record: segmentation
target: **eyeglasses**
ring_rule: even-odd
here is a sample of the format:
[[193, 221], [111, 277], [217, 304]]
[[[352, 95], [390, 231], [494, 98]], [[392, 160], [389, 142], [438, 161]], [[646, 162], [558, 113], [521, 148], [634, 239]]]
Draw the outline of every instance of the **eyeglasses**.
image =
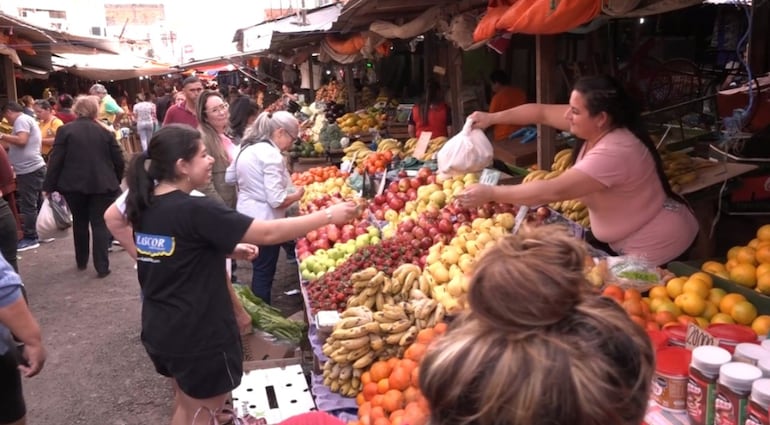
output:
[[221, 113], [226, 112], [229, 108], [229, 104], [227, 103], [223, 103], [209, 110], [209, 113]]

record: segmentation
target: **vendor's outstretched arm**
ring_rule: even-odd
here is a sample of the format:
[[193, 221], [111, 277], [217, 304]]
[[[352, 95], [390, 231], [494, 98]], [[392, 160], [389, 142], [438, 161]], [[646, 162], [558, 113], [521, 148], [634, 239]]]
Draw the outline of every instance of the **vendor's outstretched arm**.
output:
[[559, 130], [565, 131], [569, 130], [569, 124], [565, 117], [565, 114], [569, 106], [565, 104], [545, 104], [529, 103], [498, 112], [493, 113], [475, 112], [469, 117], [474, 121], [474, 126], [480, 128], [486, 128], [493, 125], [504, 124], [520, 125], [541, 124], [549, 126]]

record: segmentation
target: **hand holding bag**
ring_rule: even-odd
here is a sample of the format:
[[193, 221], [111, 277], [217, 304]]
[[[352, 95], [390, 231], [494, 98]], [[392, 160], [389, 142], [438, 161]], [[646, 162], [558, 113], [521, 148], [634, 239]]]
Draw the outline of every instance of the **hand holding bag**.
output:
[[472, 120], [468, 117], [460, 133], [451, 138], [442, 148], [438, 153], [437, 157], [438, 163], [438, 174], [443, 177], [447, 177], [469, 173], [479, 172], [491, 164], [493, 159], [494, 150], [489, 140], [481, 129], [472, 129]]

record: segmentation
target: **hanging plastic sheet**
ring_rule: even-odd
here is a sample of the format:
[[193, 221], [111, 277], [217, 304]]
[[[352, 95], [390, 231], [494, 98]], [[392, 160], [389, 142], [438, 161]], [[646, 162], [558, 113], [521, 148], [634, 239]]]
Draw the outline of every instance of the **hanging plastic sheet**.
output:
[[[479, 42], [488, 40], [494, 37], [497, 33], [497, 23], [503, 16], [508, 9], [518, 1], [516, 0], [489, 0], [489, 1], [486, 13], [477, 25], [473, 35], [474, 42]], [[521, 4], [532, 0], [520, 0]]]
[[635, 3], [635, 7], [628, 11], [628, 6], [624, 7], [619, 6], [625, 1], [621, 0], [615, 0], [603, 6], [602, 11], [605, 14], [614, 17], [641, 17], [665, 13], [693, 6], [702, 4], [703, 0], [637, 0], [629, 1], [626, 3]]
[[434, 27], [439, 19], [441, 13], [441, 9], [438, 5], [428, 9], [419, 16], [411, 21], [403, 25], [398, 25], [384, 21], [375, 21], [370, 25], [369, 30], [387, 39], [410, 39], [425, 33]]
[[603, 0], [533, 0], [529, 1], [519, 1], [507, 10], [497, 22], [496, 29], [503, 32], [533, 34], [559, 34], [570, 30], [592, 20], [600, 14]]

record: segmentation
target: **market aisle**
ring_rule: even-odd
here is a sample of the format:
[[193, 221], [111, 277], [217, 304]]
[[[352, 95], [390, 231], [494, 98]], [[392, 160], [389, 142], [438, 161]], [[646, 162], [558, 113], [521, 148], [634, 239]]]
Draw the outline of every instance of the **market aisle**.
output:
[[[41, 375], [23, 382], [28, 409], [28, 423], [39, 425], [78, 424], [140, 425], [169, 423], [171, 392], [168, 384], [155, 373], [139, 340], [140, 301], [133, 263], [122, 250], [110, 254], [112, 274], [104, 279], [97, 279], [91, 264], [85, 272], [76, 270], [71, 236], [20, 254], [21, 274], [28, 291], [32, 310], [42, 327], [48, 359]], [[301, 298], [297, 296], [284, 296], [283, 292], [298, 286], [296, 267], [288, 266], [282, 252], [276, 279], [275, 302], [287, 315], [301, 309]], [[250, 280], [250, 269], [245, 263], [237, 275], [243, 280]]]

